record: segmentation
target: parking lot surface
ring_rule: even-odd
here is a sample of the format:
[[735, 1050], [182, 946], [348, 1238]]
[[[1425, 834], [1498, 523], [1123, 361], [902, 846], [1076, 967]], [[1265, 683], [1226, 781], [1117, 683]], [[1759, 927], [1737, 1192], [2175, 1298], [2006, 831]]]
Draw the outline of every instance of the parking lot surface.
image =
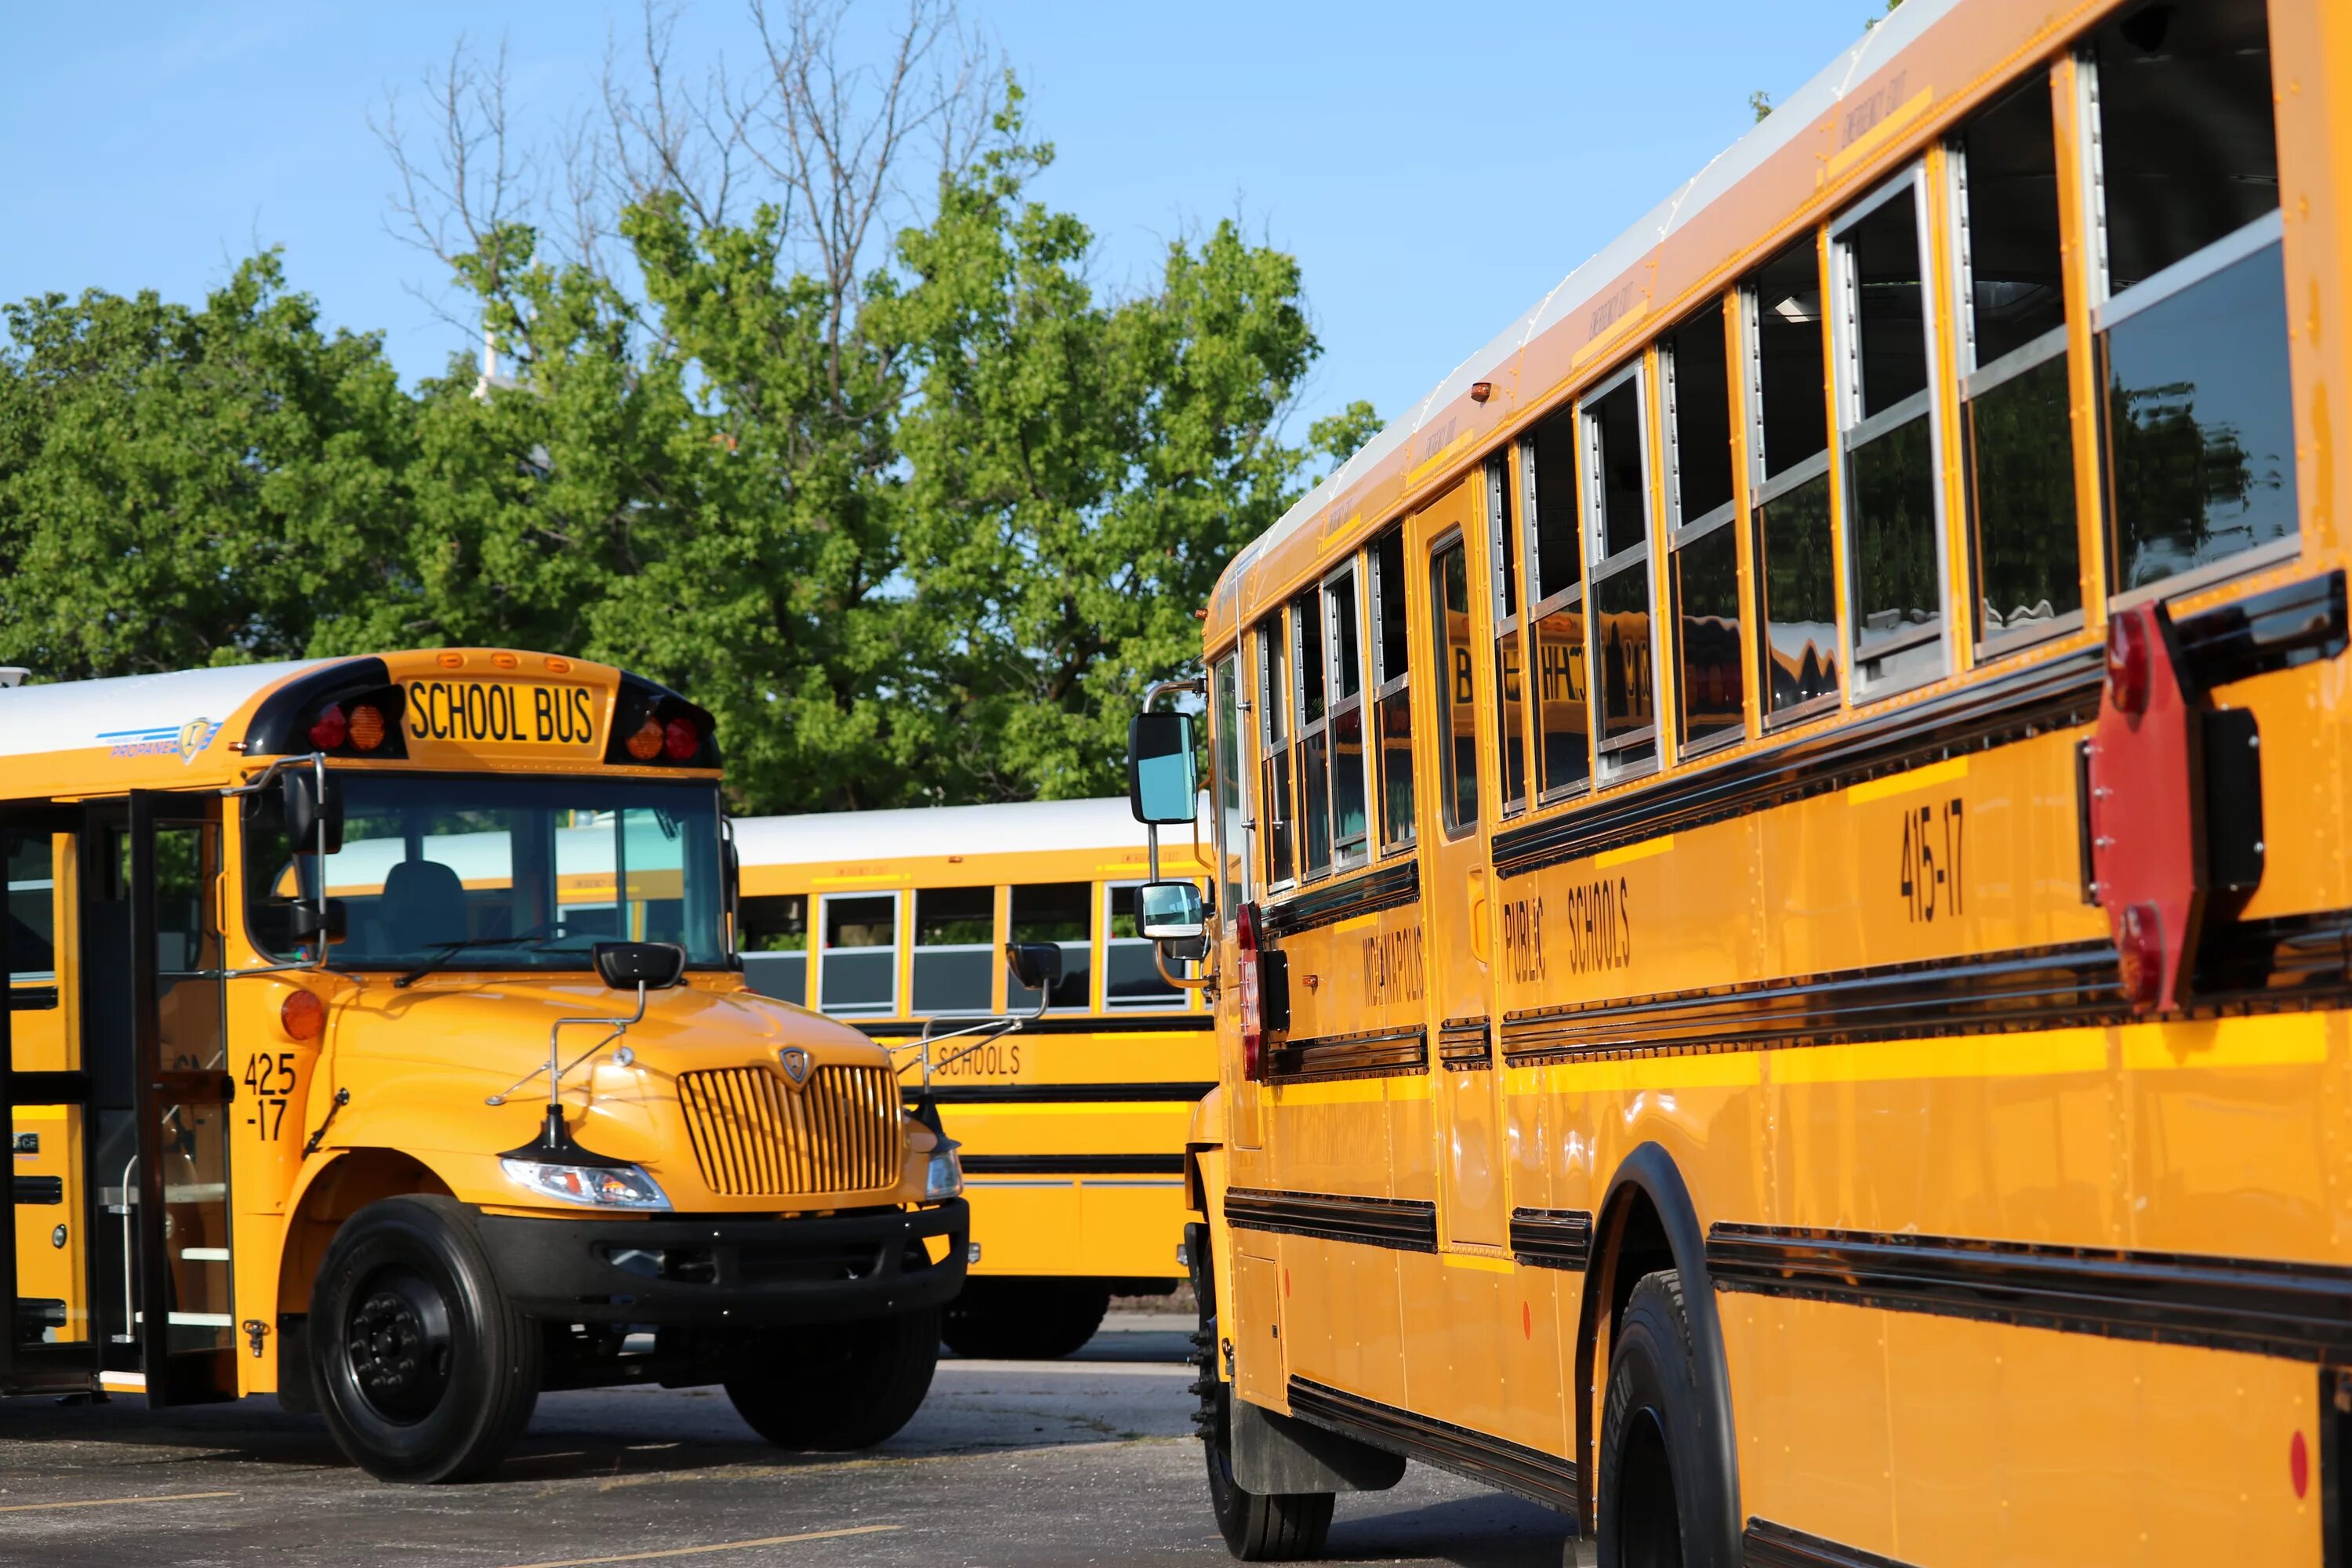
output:
[[[845, 1458], [786, 1455], [766, 1446], [737, 1417], [719, 1389], [635, 1389], [546, 1394], [519, 1454], [488, 1482], [419, 1489], [378, 1484], [346, 1463], [316, 1418], [287, 1415], [269, 1399], [149, 1415], [136, 1397], [96, 1407], [0, 1400], [0, 1563], [60, 1568], [178, 1568], [261, 1563], [559, 1568], [635, 1562], [714, 1568], [1114, 1564], [1206, 1564], [1230, 1562], [1207, 1508], [1201, 1448], [1191, 1434], [1184, 1318], [1118, 1314], [1077, 1357], [1044, 1363], [945, 1360], [919, 1417], [883, 1448]], [[1331, 1560], [1513, 1568], [1572, 1561], [1560, 1517], [1417, 1466], [1393, 1491], [1342, 1498], [1331, 1538]]]

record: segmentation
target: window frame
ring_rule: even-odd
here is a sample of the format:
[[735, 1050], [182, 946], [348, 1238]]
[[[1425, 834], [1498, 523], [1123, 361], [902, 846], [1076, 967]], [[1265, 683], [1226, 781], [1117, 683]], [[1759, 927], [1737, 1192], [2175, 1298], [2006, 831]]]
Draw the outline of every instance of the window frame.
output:
[[[809, 1010], [830, 1018], [894, 1018], [901, 1016], [900, 961], [908, 953], [908, 944], [900, 938], [906, 934], [906, 889], [844, 889], [817, 894], [811, 950], [814, 956], [809, 981]], [[886, 949], [845, 948], [837, 951], [860, 953], [889, 952], [890, 996], [887, 1004], [877, 1008], [861, 1005], [854, 1010], [835, 1010], [824, 1005], [824, 973], [833, 948], [829, 941], [827, 914], [831, 901], [841, 900], [886, 898], [891, 902], [893, 942]]]
[[[1389, 813], [1386, 796], [1385, 737], [1377, 725], [1391, 698], [1402, 694], [1410, 723], [1412, 669], [1410, 648], [1410, 549], [1402, 521], [1374, 533], [1361, 551], [1366, 582], [1366, 668], [1372, 722], [1367, 732], [1368, 771], [1371, 779], [1370, 816], [1385, 827]], [[1381, 565], [1381, 546], [1392, 537], [1396, 542], [1402, 578], [1395, 585], [1404, 606], [1405, 647], [1399, 650], [1400, 673], [1385, 679], [1387, 625], [1382, 605], [1388, 583]], [[1418, 844], [1418, 803], [1404, 815], [1404, 833], [1394, 840], [1377, 831], [1378, 858], [1412, 852]]]
[[[1830, 451], [1840, 468], [1834, 515], [1843, 545], [1836, 563], [1846, 610], [1839, 634], [1847, 689], [1856, 708], [1951, 677], [1957, 667], [1948, 539], [1946, 393], [1938, 372], [1931, 199], [1924, 159], [1917, 159], [1827, 222], [1828, 262], [1824, 304], [1830, 332], [1830, 368], [1833, 398]], [[1852, 464], [1856, 449], [1923, 417], [1927, 427], [1932, 500], [1931, 534], [1937, 595], [1937, 626], [1877, 647], [1866, 661], [1857, 640], [1862, 621]], [[1866, 219], [1906, 195], [1910, 196], [1920, 273], [1922, 348], [1926, 370], [1923, 389], [1874, 414], [1864, 415], [1859, 284], [1848, 234]], [[1942, 653], [1938, 668], [1873, 679], [1865, 672], [1866, 663], [1882, 661], [1934, 643]]]
[[[1249, 634], [1256, 645], [1255, 685], [1258, 694], [1255, 752], [1260, 795], [1264, 796], [1260, 815], [1251, 820], [1251, 827], [1267, 858], [1265, 890], [1271, 895], [1299, 885], [1295, 822], [1291, 822], [1288, 780], [1281, 790], [1271, 787], [1270, 777], [1276, 771], [1287, 774], [1288, 736], [1281, 728], [1286, 704], [1276, 700], [1275, 684], [1279, 660], [1269, 657], [1270, 650], [1287, 647], [1288, 605], [1286, 600], [1257, 622]], [[1274, 858], [1279, 835], [1291, 834], [1288, 875], [1277, 875]]]
[[[1489, 562], [1489, 606], [1496, 685], [1492, 696], [1496, 730], [1496, 821], [1507, 821], [1527, 813], [1535, 796], [1534, 755], [1529, 742], [1528, 647], [1523, 632], [1528, 620], [1526, 582], [1515, 580], [1520, 542], [1511, 536], [1520, 529], [1507, 501], [1514, 482], [1510, 468], [1510, 444], [1488, 453], [1482, 462]], [[1520, 751], [1521, 790], [1515, 795], [1509, 792], [1507, 756], [1512, 738], [1504, 731], [1506, 696], [1501, 655], [1507, 641], [1518, 641], [1520, 692], [1517, 741]]]
[[[1721, 296], [1688, 313], [1658, 334], [1659, 386], [1664, 425], [1662, 446], [1664, 453], [1666, 575], [1673, 576], [1683, 547], [1739, 524], [1744, 512], [1738, 486], [1735, 483], [1731, 497], [1698, 518], [1685, 521], [1683, 516], [1680, 460], [1682, 433], [1675, 380], [1674, 338], [1713, 309], [1725, 337], [1722, 342], [1727, 395], [1736, 384], [1732, 363], [1731, 312]], [[1684, 669], [1678, 588], [1668, 587], [1669, 616], [1675, 623], [1676, 655], [1673, 690], [1677, 758], [1698, 756], [1749, 739], [1744, 710], [1741, 724], [1689, 741], [1681, 734]], [[1745, 613], [1748, 597], [1735, 583], [1735, 599], [1740, 618], [1739, 641], [1744, 655], [1748, 634]], [[1738, 414], [1727, 397], [1727, 439], [1737, 432]]]
[[[2088, 35], [2074, 52], [2080, 155], [2075, 161], [2078, 193], [2085, 215], [2088, 334], [2097, 376], [2105, 376], [2103, 340], [2110, 329], [2276, 243], [2283, 247], [2284, 201], [2249, 223], [2169, 264], [2117, 294], [2112, 292], [2104, 153], [2106, 139], [2098, 83], [2099, 71], [2094, 38]], [[2105, 602], [2110, 611], [2174, 598], [2302, 557], [2304, 533], [2254, 547], [2136, 588], [2116, 589], [2116, 524], [2103, 493], [2098, 525], [2105, 561]], [[2105, 380], [2098, 387], [2098, 461], [2104, 470], [2110, 456]]]
[[[1218, 867], [1212, 884], [1221, 896], [1216, 914], [1230, 922], [1233, 908], [1251, 899], [1255, 825], [1251, 816], [1250, 767], [1245, 765], [1244, 740], [1255, 710], [1240, 689], [1245, 665], [1240, 638], [1231, 648], [1209, 662], [1209, 719], [1213, 731], [1210, 751], [1213, 843]], [[1227, 749], [1231, 749], [1233, 801], [1229, 808], [1225, 797]], [[1238, 833], [1241, 843], [1231, 843], [1228, 833]]]
[[[1590, 563], [1580, 557], [1572, 582], [1541, 601], [1522, 593], [1521, 624], [1531, 630], [1556, 612], [1573, 609], [1586, 620], [1587, 683], [1585, 697], [1587, 750], [1584, 777], [1557, 787], [1545, 787], [1539, 742], [1531, 748], [1528, 762], [1535, 810], [1589, 795], [1599, 782], [1594, 752], [1595, 731], [1591, 716], [1591, 616], [1585, 612]], [[1516, 525], [1520, 531], [1521, 556], [1529, 589], [1541, 586], [1538, 478], [1538, 460], [1535, 449], [1535, 426], [1547, 419], [1564, 416], [1571, 421], [1570, 450], [1576, 450], [1581, 414], [1574, 402], [1557, 406], [1535, 421], [1517, 441], [1521, 505]], [[1582, 499], [1583, 479], [1580, 463], [1570, 483], [1576, 535], [1581, 546], [1586, 527]], [[1529, 728], [1539, 736], [1542, 732], [1539, 714]], [[1533, 643], [1539, 658], [1540, 641]]]
[[[1658, 574], [1654, 568], [1654, 479], [1651, 469], [1653, 434], [1645, 370], [1650, 355], [1646, 346], [1620, 369], [1580, 392], [1575, 403], [1577, 446], [1580, 459], [1579, 510], [1585, 563], [1588, 726], [1596, 787], [1643, 776], [1658, 769], [1663, 763], [1663, 652]], [[1648, 725], [1613, 738], [1604, 738], [1602, 710], [1605, 699], [1592, 672], [1601, 669], [1601, 616], [1594, 608], [1601, 584], [1635, 568], [1645, 572], [1651, 633], [1649, 640], [1652, 688], [1652, 719]], [[1598, 422], [1590, 413], [1591, 406], [1629, 384], [1633, 386], [1642, 473], [1642, 541], [1612, 555], [1604, 555], [1607, 520], [1602, 510], [1601, 455]], [[1617, 762], [1611, 754], [1637, 750], [1646, 744], [1650, 752], [1631, 762]]]
[[[1443, 841], [1457, 843], [1480, 832], [1486, 806], [1483, 771], [1485, 762], [1475, 740], [1478, 708], [1475, 674], [1479, 661], [1474, 653], [1471, 675], [1472, 692], [1465, 704], [1472, 715], [1474, 810], [1467, 820], [1457, 826], [1450, 819], [1457, 791], [1445, 786], [1459, 780], [1448, 778], [1453, 742], [1450, 667], [1444, 656], [1446, 646], [1440, 625], [1447, 608], [1438, 584], [1439, 562], [1451, 549], [1461, 549], [1465, 574], [1465, 616], [1474, 615], [1475, 595], [1466, 578], [1470, 555], [1465, 529], [1451, 525], [1424, 545], [1421, 562], [1430, 587], [1429, 601], [1433, 661], [1439, 667], [1430, 689], [1442, 722], [1431, 725], [1431, 743], [1438, 750], [1435, 813]], [[1475, 649], [1478, 645], [1473, 620], [1469, 644]]]
[[[965, 1018], [993, 1016], [998, 1010], [994, 1005], [995, 974], [990, 973], [990, 1001], [979, 1007], [917, 1011], [914, 993], [918, 983], [915, 964], [925, 952], [998, 952], [1003, 944], [1004, 931], [1001, 903], [995, 884], [924, 887], [919, 884], [908, 889], [909, 915], [907, 928], [908, 979], [907, 1017]], [[989, 896], [992, 940], [985, 943], [950, 943], [927, 944], [920, 942], [922, 894], [973, 890], [985, 891]]]
[[[1322, 630], [1324, 595], [1323, 582], [1319, 578], [1289, 595], [1285, 601], [1286, 645], [1290, 664], [1285, 674], [1291, 703], [1292, 793], [1297, 814], [1293, 834], [1294, 873], [1297, 883], [1302, 886], [1328, 879], [1338, 868], [1331, 850], [1330, 679], [1328, 639]], [[1318, 868], [1307, 858], [1314, 847], [1309, 840], [1307, 762], [1312, 746], [1320, 740], [1325, 758], [1321, 768], [1325, 811], [1324, 859]], [[1315, 636], [1322, 700], [1320, 716], [1308, 721], [1304, 654], [1308, 635]], [[1313, 602], [1312, 627], [1302, 602]]]
[[[1325, 690], [1323, 726], [1326, 746], [1331, 852], [1326, 876], [1336, 876], [1368, 866], [1372, 859], [1374, 797], [1370, 786], [1371, 731], [1365, 701], [1366, 677], [1371, 672], [1366, 658], [1368, 647], [1363, 626], [1366, 610], [1361, 561], [1351, 553], [1321, 578], [1316, 587], [1322, 639]], [[1364, 775], [1365, 826], [1362, 837], [1348, 850], [1339, 840], [1339, 784], [1342, 764], [1336, 739], [1336, 721], [1345, 708], [1356, 710], [1364, 744], [1358, 765]], [[1357, 622], [1356, 647], [1357, 690], [1344, 699], [1339, 692], [1340, 643], [1338, 625], [1339, 598], [1333, 589], [1344, 581]]]

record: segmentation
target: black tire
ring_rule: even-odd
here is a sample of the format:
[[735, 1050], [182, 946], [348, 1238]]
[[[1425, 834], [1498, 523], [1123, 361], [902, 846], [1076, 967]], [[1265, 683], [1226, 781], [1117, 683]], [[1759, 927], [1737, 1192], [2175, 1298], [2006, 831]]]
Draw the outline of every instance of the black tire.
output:
[[309, 1321], [311, 1369], [320, 1408], [338, 1446], [360, 1467], [379, 1479], [422, 1484], [475, 1479], [498, 1466], [528, 1425], [540, 1390], [542, 1348], [541, 1331], [506, 1301], [466, 1206], [447, 1197], [415, 1195], [382, 1200], [360, 1209], [337, 1232], [313, 1285]]
[[[1240, 1488], [1233, 1473], [1231, 1442], [1231, 1389], [1217, 1373], [1219, 1333], [1214, 1310], [1214, 1289], [1208, 1258], [1198, 1259], [1194, 1281], [1200, 1304], [1201, 1328], [1193, 1336], [1198, 1379], [1192, 1386], [1201, 1400], [1194, 1424], [1202, 1439], [1213, 1512], [1231, 1554], [1240, 1561], [1307, 1561], [1323, 1556], [1337, 1500], [1332, 1493], [1257, 1494]], [[1188, 1231], [1188, 1247], [1205, 1247], [1206, 1226]]]
[[859, 1322], [770, 1332], [761, 1337], [740, 1370], [724, 1381], [725, 1391], [740, 1416], [764, 1438], [779, 1447], [798, 1451], [848, 1451], [874, 1447], [898, 1432], [918, 1411], [930, 1385], [938, 1357], [940, 1321], [938, 1308]]
[[1040, 1360], [1063, 1358], [1086, 1345], [1099, 1330], [1110, 1302], [1108, 1288], [1071, 1281], [999, 1278], [969, 1279], [961, 1294], [943, 1311], [942, 1339], [958, 1355], [976, 1359]]
[[1636, 1282], [1614, 1333], [1599, 1455], [1597, 1556], [1601, 1568], [1732, 1568], [1717, 1542], [1732, 1481], [1721, 1468], [1702, 1413], [1700, 1372], [1678, 1272], [1653, 1271]]

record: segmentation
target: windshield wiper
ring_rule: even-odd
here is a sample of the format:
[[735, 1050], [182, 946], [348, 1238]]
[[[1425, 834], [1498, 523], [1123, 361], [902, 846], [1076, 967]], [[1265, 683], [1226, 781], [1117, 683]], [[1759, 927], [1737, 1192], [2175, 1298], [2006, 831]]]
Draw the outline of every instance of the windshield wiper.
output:
[[469, 948], [499, 947], [559, 940], [570, 934], [560, 926], [553, 929], [541, 928], [522, 933], [501, 937], [476, 938], [470, 937], [427, 944], [429, 955], [424, 962], [394, 981], [395, 988], [406, 988], [446, 964], [457, 953]]

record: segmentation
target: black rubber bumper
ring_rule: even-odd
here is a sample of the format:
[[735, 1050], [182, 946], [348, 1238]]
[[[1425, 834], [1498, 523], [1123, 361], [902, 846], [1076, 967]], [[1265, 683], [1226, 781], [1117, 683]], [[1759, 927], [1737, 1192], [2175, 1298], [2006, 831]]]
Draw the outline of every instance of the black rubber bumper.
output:
[[[966, 1203], [960, 1199], [920, 1210], [826, 1217], [668, 1219], [635, 1221], [572, 1220], [482, 1215], [478, 1226], [504, 1291], [528, 1315], [559, 1321], [698, 1326], [774, 1326], [870, 1319], [941, 1304], [955, 1297], [964, 1282], [969, 1220]], [[924, 1241], [943, 1236], [950, 1242], [943, 1260], [932, 1264]]]

